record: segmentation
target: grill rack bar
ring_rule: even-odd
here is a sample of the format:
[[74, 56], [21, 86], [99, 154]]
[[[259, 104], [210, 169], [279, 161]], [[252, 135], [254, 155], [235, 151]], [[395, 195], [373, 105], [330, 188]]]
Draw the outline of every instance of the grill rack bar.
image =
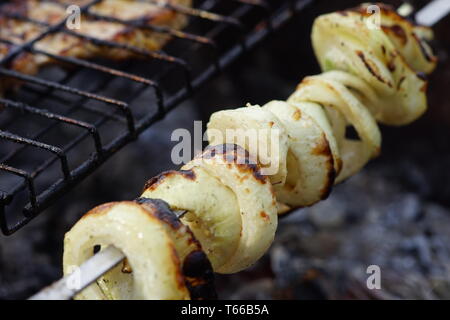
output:
[[[73, 30], [54, 28], [57, 26], [52, 26], [49, 24], [41, 22], [16, 14], [4, 14], [8, 17], [21, 20], [46, 27], [49, 29], [48, 34], [42, 35], [42, 34], [23, 46], [17, 46], [18, 50], [13, 50], [11, 55], [5, 57], [5, 59], [0, 61], [0, 65], [9, 62], [17, 56], [20, 52], [25, 51], [34, 45], [34, 44], [42, 39], [55, 33], [63, 33], [89, 42], [95, 45], [116, 49], [122, 49], [130, 52], [134, 54], [142, 56], [146, 58], [160, 60], [164, 62], [176, 64], [184, 69], [186, 80], [186, 84], [190, 86], [190, 81], [191, 77], [189, 67], [185, 61], [176, 57], [168, 55], [162, 51], [152, 51], [140, 48], [129, 44], [109, 41], [100, 39], [72, 31]], [[124, 24], [133, 27], [135, 27], [128, 23]], [[61, 24], [65, 25], [65, 19]]]
[[[36, 176], [57, 160], [57, 158], [54, 158], [47, 161], [35, 170], [32, 174], [32, 176]], [[71, 108], [65, 113], [68, 115], [74, 112], [79, 108], [78, 104], [82, 104], [88, 99], [84, 97], [72, 103]], [[56, 121], [36, 134], [33, 139], [39, 139], [39, 138], [58, 124]], [[7, 161], [11, 157], [21, 152], [25, 147], [25, 145], [23, 145], [12, 152], [6, 157], [1, 162]], [[112, 115], [99, 112], [104, 118], [92, 125], [96, 128], [104, 122], [108, 117], [108, 119], [112, 118]], [[72, 146], [76, 145], [76, 143], [82, 140], [86, 135], [86, 134], [82, 134], [72, 141], [72, 143], [67, 146], [67, 150], [70, 150]], [[22, 190], [26, 183], [20, 183], [13, 189], [12, 193]], [[108, 79], [107, 79], [98, 85], [95, 91], [99, 90], [105, 86], [108, 82]], [[98, 151], [97, 155], [102, 155], [104, 151], [104, 147], [100, 150], [96, 150]], [[120, 120], [124, 119], [118, 118]]]
[[[125, 101], [119, 101], [50, 81], [23, 74], [0, 67], [1, 75], [40, 85], [47, 89], [36, 99], [45, 98], [56, 90], [62, 90], [80, 96], [80, 100], [74, 102], [66, 112], [58, 113], [40, 108], [33, 104], [25, 104], [7, 99], [0, 99], [1, 105], [55, 121], [30, 139], [25, 140], [20, 136], [22, 142], [39, 142], [40, 137], [61, 122], [85, 130], [68, 144], [58, 149], [58, 153], [30, 172], [7, 165], [6, 161], [20, 153], [26, 147], [24, 143], [1, 160], [0, 170], [22, 177], [23, 181], [9, 192], [0, 191], [0, 226], [3, 233], [8, 236], [18, 230], [70, 189], [75, 186], [124, 146], [135, 139], [143, 131], [157, 121], [161, 119], [179, 103], [191, 95], [193, 91], [217, 74], [247, 50], [252, 48], [274, 30], [279, 28], [295, 14], [305, 8], [313, 0], [291, 0], [286, 2], [269, 18], [262, 20], [258, 27], [249, 31], [232, 46], [220, 55], [214, 37], [230, 26], [245, 34], [245, 28], [238, 19], [257, 7], [270, 17], [270, 6], [266, 0], [233, 0], [232, 2], [243, 4], [229, 17], [207, 11], [220, 4], [220, 0], [207, 0], [199, 10], [175, 6], [174, 10], [201, 19], [219, 23], [204, 36], [198, 36], [191, 33], [167, 29], [151, 30], [157, 32], [166, 32], [175, 37], [190, 41], [197, 46], [207, 46], [213, 49], [215, 56], [213, 63], [193, 79], [188, 65], [182, 58], [168, 59], [170, 66], [166, 72], [175, 67], [180, 67], [185, 70], [186, 86], [169, 97], [165, 98], [157, 80], [149, 79], [77, 58], [58, 56], [44, 50], [34, 48], [35, 44], [49, 35], [62, 32], [74, 36], [83, 38], [87, 41], [101, 45], [122, 49], [144, 55], [149, 58], [165, 60], [169, 56], [162, 51], [157, 53], [134, 48], [127, 45], [99, 41], [95, 38], [86, 37], [70, 30], [64, 29], [66, 19], [53, 26], [46, 25], [46, 31], [25, 44], [14, 44], [4, 39], [0, 39], [0, 43], [7, 43], [15, 48], [0, 61], [0, 66], [8, 64], [23, 52], [44, 55], [58, 62], [76, 66], [106, 74], [111, 78], [120, 77], [143, 85], [140, 92], [151, 86], [157, 98], [157, 108], [156, 113], [148, 115], [133, 123], [134, 118]], [[63, 177], [38, 194], [34, 184], [35, 178], [42, 173], [51, 165], [90, 134], [96, 150], [89, 158], [76, 168], [71, 170], [67, 166], [63, 168]], [[122, 133], [109, 143], [103, 145], [97, 128], [107, 121], [122, 121], [126, 119], [128, 123], [128, 130]], [[28, 189], [29, 201], [24, 207], [22, 217], [10, 222], [5, 208], [13, 201], [16, 193]], [[91, 99], [102, 101], [129, 111], [128, 118], [126, 112], [122, 116], [116, 112], [107, 113], [84, 106], [83, 103]], [[81, 122], [69, 115], [81, 108], [93, 112], [98, 112], [102, 117], [94, 123]], [[89, 8], [103, 0], [96, 0], [81, 8], [82, 13], [89, 15]], [[122, 21], [111, 21], [135, 28], [139, 28], [136, 22]], [[91, 92], [96, 92], [102, 90], [101, 84]], [[9, 134], [2, 132], [0, 142]], [[69, 73], [63, 81], [68, 81], [71, 77]], [[102, 85], [107, 86], [109, 81], [105, 80]]]
[[[7, 54], [4, 58], [0, 60], [0, 65], [4, 65], [10, 62], [20, 54], [24, 49], [28, 47], [32, 47], [35, 43], [41, 40], [52, 33], [64, 30], [64, 26], [66, 25], [68, 17], [64, 19], [58, 23], [54, 25], [50, 26], [42, 22], [37, 21], [21, 15], [15, 14], [6, 13], [2, 12], [3, 16], [17, 19], [43, 26], [43, 27], [47, 27], [47, 30], [41, 33], [36, 37], [30, 41], [24, 43], [13, 50]], [[81, 13], [87, 12], [88, 8], [102, 1], [103, 0], [91, 0], [93, 1], [80, 8]]]
[[[117, 23], [128, 26], [141, 29], [148, 30], [159, 33], [163, 33], [179, 39], [183, 39], [188, 40], [215, 47], [215, 44], [213, 40], [203, 36], [168, 27], [149, 24], [144, 21], [140, 20], [129, 20], [129, 21], [110, 16], [103, 15], [92, 12], [88, 10], [84, 14], [88, 17], [95, 18], [95, 20], [111, 22]], [[66, 6], [62, 3], [50, 0], [46, 0], [47, 1], [64, 7]]]

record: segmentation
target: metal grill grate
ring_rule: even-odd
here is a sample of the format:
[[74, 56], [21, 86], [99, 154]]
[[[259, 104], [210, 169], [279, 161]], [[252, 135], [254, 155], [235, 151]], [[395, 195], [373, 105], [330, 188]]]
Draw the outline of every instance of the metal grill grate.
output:
[[[55, 200], [75, 186], [126, 144], [135, 139], [144, 130], [160, 119], [196, 89], [246, 51], [282, 25], [313, 0], [290, 1], [268, 0], [214, 0], [194, 1], [194, 9], [175, 5], [168, 5], [173, 11], [189, 16], [189, 25], [183, 31], [161, 26], [144, 24], [140, 21], [126, 21], [92, 12], [91, 7], [103, 0], [93, 0], [80, 9], [83, 15], [95, 20], [117, 23], [132, 29], [144, 29], [157, 33], [170, 35], [172, 39], [161, 51], [150, 51], [128, 44], [103, 40], [78, 33], [67, 28], [65, 19], [53, 25], [33, 20], [17, 14], [9, 14], [8, 18], [26, 21], [40, 27], [43, 31], [31, 41], [19, 44], [0, 38], [0, 43], [11, 48], [0, 61], [0, 81], [10, 80], [19, 83], [14, 93], [0, 96], [0, 204], [0, 222], [3, 233], [8, 235], [14, 233], [51, 204]], [[35, 46], [46, 36], [62, 33], [108, 50], [131, 53], [140, 59], [117, 61], [105, 59], [85, 60], [73, 57], [56, 55]], [[52, 63], [43, 68], [35, 75], [29, 75], [15, 71], [10, 66], [15, 59], [24, 53], [51, 59]], [[156, 3], [154, 0], [136, 0]]]

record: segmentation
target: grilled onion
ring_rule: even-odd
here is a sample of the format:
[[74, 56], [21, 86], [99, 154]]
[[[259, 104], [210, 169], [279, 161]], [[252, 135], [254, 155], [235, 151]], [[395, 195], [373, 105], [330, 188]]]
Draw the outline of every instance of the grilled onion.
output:
[[311, 205], [328, 196], [334, 181], [335, 173], [339, 171], [336, 144], [333, 134], [326, 134], [332, 130], [327, 120], [323, 124], [325, 128], [315, 119], [319, 117], [326, 117], [320, 106], [312, 103], [304, 103], [292, 104], [282, 101], [272, 101], [262, 107], [276, 116], [281, 122], [287, 133], [289, 150], [287, 156], [287, 178], [285, 184], [274, 184], [277, 200], [291, 207], [299, 207]]
[[183, 171], [171, 171], [165, 172], [149, 180], [146, 185], [142, 197], [161, 199], [169, 203], [172, 209], [189, 211], [180, 219], [190, 228], [201, 243], [213, 266], [214, 270], [219, 270], [234, 253], [239, 243], [242, 225], [238, 202], [235, 194], [218, 179], [201, 167], [193, 167], [189, 170]]
[[429, 28], [415, 26], [400, 16], [390, 7], [379, 4], [381, 11], [381, 25], [369, 27], [367, 20], [371, 15], [367, 10], [369, 5], [365, 4], [355, 9], [323, 15], [317, 18], [314, 23], [312, 33], [312, 41], [316, 56], [323, 70], [341, 70], [357, 76], [371, 86], [377, 94], [377, 99], [374, 106], [368, 106], [369, 110], [374, 110], [373, 116], [382, 123], [393, 125], [404, 125], [416, 120], [427, 109], [426, 94], [426, 82], [418, 72], [431, 72], [436, 64], [436, 60], [425, 41], [431, 39], [432, 34]]
[[[200, 293], [207, 293], [212, 297], [211, 282], [211, 269], [206, 257], [201, 250], [201, 246], [186, 226], [182, 225], [164, 203], [156, 201], [146, 201], [140, 203], [128, 201], [104, 204], [87, 213], [65, 236], [65, 247], [63, 261], [64, 273], [68, 274], [74, 266], [79, 266], [92, 255], [94, 246], [106, 247], [112, 245], [121, 250], [124, 254], [131, 269], [126, 272], [122, 272], [122, 265], [117, 266], [101, 277], [78, 295], [76, 299], [181, 299], [198, 298]], [[193, 263], [197, 266], [197, 271], [203, 276], [185, 277], [183, 270], [190, 270]], [[199, 269], [198, 266], [202, 266], [204, 270]]]
[[276, 199], [268, 177], [261, 175], [259, 166], [255, 164], [256, 160], [251, 158], [245, 150], [238, 145], [228, 145], [208, 146], [203, 153], [195, 158], [182, 168], [189, 169], [198, 166], [202, 167], [210, 174], [218, 179], [235, 194], [238, 203], [242, 224], [238, 246], [233, 254], [226, 262], [215, 271], [222, 273], [231, 273], [240, 271], [255, 263], [266, 251], [273, 241], [277, 225], [277, 212]]
[[245, 149], [251, 154], [257, 156], [258, 163], [272, 172], [268, 173], [272, 184], [284, 184], [287, 176], [286, 160], [288, 149], [288, 142], [287, 133], [284, 127], [278, 118], [273, 114], [257, 105], [248, 105], [247, 107], [230, 110], [225, 110], [217, 112], [212, 115], [208, 124], [208, 129], [207, 134], [210, 145], [231, 144], [235, 144], [239, 145]]

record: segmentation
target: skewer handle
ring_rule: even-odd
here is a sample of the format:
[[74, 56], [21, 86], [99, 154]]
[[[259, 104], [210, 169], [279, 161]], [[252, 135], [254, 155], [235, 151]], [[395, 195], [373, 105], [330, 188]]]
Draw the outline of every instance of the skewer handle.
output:
[[428, 26], [432, 26], [435, 24], [448, 14], [450, 10], [450, 0], [434, 0], [428, 4], [418, 12], [415, 16], [416, 22], [421, 25]]

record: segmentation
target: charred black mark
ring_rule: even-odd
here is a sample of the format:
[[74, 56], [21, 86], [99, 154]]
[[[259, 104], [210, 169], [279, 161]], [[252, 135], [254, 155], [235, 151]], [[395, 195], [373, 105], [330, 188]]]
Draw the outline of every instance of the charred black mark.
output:
[[[333, 161], [335, 161], [337, 165], [336, 164], [335, 168], [339, 168], [338, 171], [340, 171], [341, 170], [343, 166], [343, 162], [341, 158], [339, 156], [338, 158]], [[336, 173], [337, 175], [337, 172]]]
[[183, 225], [179, 219], [176, 215], [170, 208], [168, 204], [164, 201], [159, 199], [139, 198], [135, 200], [135, 201], [157, 218], [165, 223], [175, 230], [179, 230]]
[[270, 217], [269, 216], [265, 211], [261, 211], [260, 214], [261, 218], [265, 220], [266, 221], [270, 221]]
[[213, 269], [209, 260], [204, 252], [199, 250], [190, 253], [185, 259], [183, 265], [183, 273], [186, 279], [185, 283], [191, 295], [191, 299], [198, 300], [206, 300], [217, 299], [217, 295], [214, 284], [214, 276]]
[[188, 236], [187, 243], [193, 250], [180, 262], [179, 257], [174, 246], [172, 249], [171, 257], [175, 265], [181, 266], [183, 272], [177, 272], [177, 285], [181, 288], [185, 286], [190, 292], [191, 299], [216, 299], [217, 295], [214, 286], [214, 276], [211, 264], [207, 256], [201, 249], [201, 245], [188, 227], [183, 225], [180, 220], [170, 209], [167, 203], [162, 200], [154, 199], [138, 198], [140, 199], [134, 200], [151, 214], [162, 222], [168, 225], [173, 231], [180, 232], [182, 227]]
[[253, 177], [263, 184], [267, 183], [268, 179], [267, 176], [261, 174], [259, 165], [252, 162], [250, 157], [248, 151], [238, 145], [234, 144], [220, 144], [222, 145], [210, 146], [207, 147], [202, 155], [203, 158], [207, 159], [211, 159], [218, 156], [222, 156], [225, 161], [229, 163], [234, 163], [241, 173], [250, 172], [253, 176]]
[[236, 144], [219, 144], [221, 145], [210, 146], [206, 147], [202, 155], [202, 157], [206, 159], [210, 159], [216, 156], [217, 155], [237, 155], [233, 159], [237, 158], [237, 156], [248, 158], [249, 154], [247, 150]]
[[201, 250], [197, 250], [190, 253], [185, 259], [183, 265], [183, 272], [185, 276], [190, 277], [199, 277], [204, 276], [205, 272], [212, 272], [212, 267], [205, 253]]
[[181, 175], [188, 179], [193, 180], [193, 182], [196, 178], [195, 172], [192, 170], [181, 170], [177, 171], [173, 170], [169, 170], [171, 171], [167, 171], [163, 172], [156, 176], [150, 179], [145, 183], [143, 191], [144, 191], [148, 189], [153, 190], [167, 178], [174, 175]]
[[419, 72], [415, 74], [417, 75], [417, 77], [422, 80], [425, 81], [429, 80], [428, 79], [427, 75], [423, 72]]
[[388, 33], [392, 34], [397, 37], [400, 41], [402, 45], [405, 45], [407, 43], [408, 39], [407, 35], [404, 29], [400, 25], [394, 24], [396, 25], [388, 26], [381, 26], [382, 30], [386, 33]]
[[195, 180], [196, 179], [196, 175], [194, 171], [192, 170], [179, 170], [178, 173], [183, 175], [185, 177], [191, 180]]
[[400, 90], [402, 84], [406, 78], [405, 76], [402, 76], [398, 82], [397, 86], [397, 90]]
[[375, 70], [376, 66], [372, 66], [366, 58], [363, 52], [359, 50], [357, 50], [356, 53], [361, 60], [372, 75], [376, 78], [381, 82], [386, 84], [390, 87], [392, 87], [392, 84], [388, 82], [387, 82], [375, 71], [379, 71], [377, 70]]
[[321, 190], [321, 200], [326, 199], [330, 194], [335, 181], [336, 175], [335, 165], [334, 160], [330, 146], [325, 134], [323, 134], [321, 141], [313, 150], [313, 154], [317, 155], [321, 155], [327, 157], [326, 166], [328, 174], [327, 175], [327, 179], [324, 186]]
[[405, 30], [399, 25], [394, 25], [390, 27], [390, 30], [401, 40], [403, 44], [406, 44], [407, 40], [407, 38]]
[[438, 59], [434, 56], [430, 55], [423, 42], [425, 41], [423, 40], [421, 40], [413, 31], [412, 35], [418, 44], [423, 55], [428, 62], [436, 62], [437, 60]]
[[425, 82], [420, 89], [421, 92], [426, 92], [428, 87], [428, 82]]

